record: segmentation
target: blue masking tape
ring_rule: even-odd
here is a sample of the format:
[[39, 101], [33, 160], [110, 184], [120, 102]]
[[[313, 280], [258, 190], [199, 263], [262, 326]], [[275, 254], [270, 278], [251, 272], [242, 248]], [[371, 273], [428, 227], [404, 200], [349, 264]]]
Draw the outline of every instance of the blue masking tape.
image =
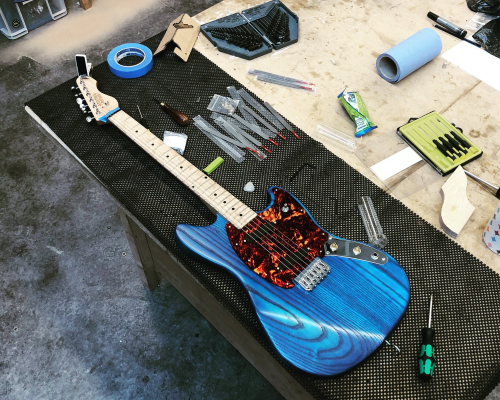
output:
[[[107, 59], [109, 67], [112, 73], [121, 78], [132, 78], [141, 77], [151, 70], [153, 63], [153, 56], [151, 50], [147, 47], [143, 45], [134, 43], [127, 43], [116, 47], [109, 53]], [[142, 61], [136, 65], [130, 66], [123, 66], [118, 63], [121, 59], [128, 56], [137, 56], [142, 57]]]
[[439, 35], [432, 28], [424, 28], [379, 56], [376, 62], [376, 66], [379, 73], [382, 78], [389, 82], [394, 83], [398, 82], [439, 55], [442, 49], [442, 43]]

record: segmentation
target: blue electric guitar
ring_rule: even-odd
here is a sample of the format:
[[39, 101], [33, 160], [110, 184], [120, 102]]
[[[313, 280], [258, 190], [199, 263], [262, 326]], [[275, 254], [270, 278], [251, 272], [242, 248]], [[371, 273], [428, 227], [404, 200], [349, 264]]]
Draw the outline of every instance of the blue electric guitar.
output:
[[316, 375], [329, 376], [343, 373], [358, 364], [375, 351], [399, 322], [408, 306], [410, 295], [409, 281], [401, 266], [389, 255], [370, 245], [336, 237], [319, 226], [298, 199], [284, 189], [273, 187], [269, 189], [270, 202], [266, 209], [256, 213], [229, 193], [119, 108], [115, 99], [99, 92], [92, 78], [78, 78], [77, 84], [83, 95], [82, 108], [90, 110], [98, 123], [111, 122], [127, 135], [208, 204], [217, 211], [217, 218], [214, 224], [204, 227], [180, 225], [176, 228], [176, 236], [181, 247], [187, 252], [231, 272], [247, 290], [259, 319], [271, 342], [282, 357], [297, 368]]

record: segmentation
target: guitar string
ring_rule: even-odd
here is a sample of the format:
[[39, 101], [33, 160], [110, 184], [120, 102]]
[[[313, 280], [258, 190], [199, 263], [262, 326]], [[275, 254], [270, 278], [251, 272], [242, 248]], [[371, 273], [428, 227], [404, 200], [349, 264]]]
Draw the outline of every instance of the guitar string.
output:
[[[280, 259], [283, 258], [282, 263], [285, 264], [292, 265], [290, 266], [295, 267], [295, 263], [296, 264], [300, 267], [304, 267], [305, 268], [308, 264], [307, 260], [311, 257], [315, 257], [311, 254], [307, 253], [307, 256], [303, 258], [299, 258], [294, 254], [296, 253], [292, 253], [287, 257], [286, 255], [282, 257], [280, 253]], [[274, 244], [278, 245], [281, 244], [278, 237], [276, 239], [279, 241], [276, 241], [271, 237], [269, 241]], [[258, 243], [260, 244], [258, 240], [255, 239], [261, 239], [258, 237], [255, 238], [251, 237], [253, 239]], [[295, 262], [291, 263], [288, 261], [290, 258]], [[301, 271], [297, 268], [295, 268], [300, 274]], [[290, 241], [292, 243], [300, 249], [296, 244]], [[248, 236], [252, 235], [253, 234], [249, 233]], [[262, 220], [260, 216], [257, 217]], [[281, 249], [283, 252], [283, 247]], [[288, 251], [285, 251], [285, 255], [286, 253]]]
[[[290, 257], [296, 257], [296, 263], [303, 259], [295, 255], [295, 251], [299, 252], [298, 251], [303, 248], [299, 246], [294, 242], [285, 234], [279, 230], [275, 225], [273, 228], [273, 233], [277, 233], [281, 234], [281, 239], [276, 235], [276, 241], [272, 242], [278, 245], [278, 244], [282, 244], [286, 251], [291, 252]], [[247, 226], [257, 229], [260, 225], [255, 221], [255, 217]], [[265, 220], [261, 216], [257, 215], [257, 217], [260, 221], [260, 223], [265, 225], [266, 222], [273, 223]], [[284, 239], [289, 241], [288, 243], [279, 241]], [[251, 224], [255, 222], [253, 226]]]
[[[307, 253], [307, 256], [301, 259], [293, 260], [293, 258], [290, 254], [290, 256], [279, 254], [282, 252], [278, 252], [279, 256], [280, 256], [279, 261], [287, 267], [293, 273], [297, 276], [301, 271], [298, 267], [302, 267], [306, 268], [307, 264], [306, 260], [312, 256], [312, 254]], [[261, 237], [256, 237], [255, 242], [265, 249], [272, 257], [273, 253], [261, 244], [263, 243], [260, 241]], [[271, 238], [268, 242], [276, 244]], [[246, 236], [251, 237], [251, 233]], [[274, 247], [270, 246], [272, 250], [272, 248]]]
[[[280, 240], [276, 234], [276, 238], [273, 237], [273, 233], [267, 237], [269, 237], [268, 241], [276, 246], [276, 248], [280, 253], [282, 252], [286, 255], [280, 255], [280, 259], [284, 259], [282, 261], [284, 264], [288, 259], [293, 261], [293, 265], [297, 264], [298, 267], [306, 267], [307, 263], [303, 263], [305, 259], [309, 258], [309, 253], [307, 253], [307, 256], [300, 258], [291, 248], [287, 248], [285, 243]], [[256, 241], [260, 238], [249, 233], [248, 236]], [[285, 254], [289, 253], [288, 256]]]
[[[262, 248], [268, 252], [271, 257], [274, 254], [268, 250], [262, 243], [257, 241], [256, 243], [262, 247]], [[288, 270], [292, 272], [295, 276], [295, 277], [299, 275], [293, 271], [289, 266], [286, 266]], [[293, 264], [290, 265], [293, 267]], [[277, 268], [279, 268], [278, 266]], [[255, 271], [255, 268], [254, 269]], [[300, 271], [299, 272], [300, 274]]]
[[[301, 271], [297, 268], [295, 269], [299, 272], [297, 273], [295, 273], [289, 266], [294, 267], [294, 263], [290, 263], [286, 258], [281, 262], [284, 264], [288, 263], [290, 265], [286, 267], [296, 276], [298, 276], [299, 275]], [[269, 254], [271, 256], [274, 254], [268, 250], [260, 241], [256, 240], [256, 243], [266, 250]], [[300, 261], [302, 262], [304, 259], [304, 261], [311, 257], [315, 257], [311, 254], [307, 254], [309, 255]], [[249, 233], [248, 236], [250, 235]], [[256, 238], [259, 239], [261, 238]], [[280, 258], [281, 260], [281, 255]]]
[[[291, 245], [291, 247], [288, 247], [289, 252], [290, 251], [303, 249], [303, 247], [301, 247], [296, 243], [291, 240], [289, 236], [285, 234], [281, 231], [278, 228], [274, 227], [273, 232], [275, 231], [281, 235], [281, 240], [285, 239], [286, 241], [287, 239], [288, 243], [282, 243], [285, 245]], [[257, 217], [262, 223], [269, 222], [265, 220], [261, 217], [261, 216], [257, 215]], [[247, 226], [251, 224], [255, 219], [254, 218]], [[298, 258], [298, 260], [302, 259]], [[277, 238], [279, 241], [278, 237]], [[291, 253], [294, 254], [296, 253]]]

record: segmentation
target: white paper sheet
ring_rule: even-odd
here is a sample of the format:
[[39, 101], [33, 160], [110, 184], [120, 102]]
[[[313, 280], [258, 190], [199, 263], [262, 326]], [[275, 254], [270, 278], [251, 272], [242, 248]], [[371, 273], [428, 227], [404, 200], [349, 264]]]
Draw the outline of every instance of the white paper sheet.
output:
[[416, 163], [422, 160], [422, 159], [412, 148], [408, 147], [398, 152], [370, 167], [370, 169], [381, 181], [385, 181], [387, 179], [411, 166]]
[[443, 55], [443, 58], [451, 62], [492, 87], [500, 91], [500, 59], [473, 45], [462, 41]]

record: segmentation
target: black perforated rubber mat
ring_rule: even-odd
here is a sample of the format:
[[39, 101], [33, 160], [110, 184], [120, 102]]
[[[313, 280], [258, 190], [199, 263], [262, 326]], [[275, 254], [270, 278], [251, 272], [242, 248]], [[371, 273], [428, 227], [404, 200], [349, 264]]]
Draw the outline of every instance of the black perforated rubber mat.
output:
[[[96, 66], [93, 74], [101, 91], [116, 98], [125, 112], [138, 119], [137, 103], [149, 121], [152, 132], [162, 138], [164, 130], [183, 132], [189, 136], [185, 157], [201, 170], [217, 156], [222, 156], [226, 161], [210, 176], [256, 211], [266, 207], [266, 189], [273, 185], [284, 187], [300, 199], [323, 228], [341, 237], [363, 241], [368, 241], [356, 206], [359, 195], [370, 195], [373, 200], [389, 243], [385, 250], [401, 263], [411, 282], [412, 296], [409, 308], [402, 321], [388, 339], [402, 350], [400, 355], [394, 355], [391, 347], [385, 344], [360, 366], [340, 377], [319, 378], [303, 373], [288, 365], [282, 364], [311, 394], [320, 399], [460, 399], [467, 400], [484, 398], [500, 380], [500, 277], [473, 256], [360, 174], [317, 142], [296, 128], [301, 140], [287, 133], [288, 141], [281, 140], [278, 148], [272, 146], [273, 153], [261, 162], [249, 155], [241, 165], [234, 162], [192, 125], [180, 129], [152, 100], [154, 96], [185, 112], [191, 118], [199, 114], [209, 121], [211, 112], [206, 109], [212, 94], [228, 95], [226, 86], [242, 86], [195, 50], [186, 64], [169, 52], [155, 57], [153, 70], [143, 77], [127, 80], [112, 75], [106, 63]], [[101, 181], [115, 197], [121, 201], [244, 326], [275, 357], [243, 288], [227, 273], [189, 258], [177, 247], [174, 238], [174, 228], [181, 223], [208, 225], [216, 219], [200, 200], [115, 127], [86, 123], [70, 89], [75, 80], [71, 80], [32, 100], [27, 104]], [[419, 351], [421, 330], [427, 323], [429, 296], [434, 293], [433, 326], [437, 331], [436, 342], [437, 365], [434, 377], [430, 382], [421, 382], [417, 375], [417, 356]], [[160, 34], [143, 43], [154, 50], [164, 34]], [[251, 180], [257, 189], [254, 193], [245, 193], [242, 187]]]

